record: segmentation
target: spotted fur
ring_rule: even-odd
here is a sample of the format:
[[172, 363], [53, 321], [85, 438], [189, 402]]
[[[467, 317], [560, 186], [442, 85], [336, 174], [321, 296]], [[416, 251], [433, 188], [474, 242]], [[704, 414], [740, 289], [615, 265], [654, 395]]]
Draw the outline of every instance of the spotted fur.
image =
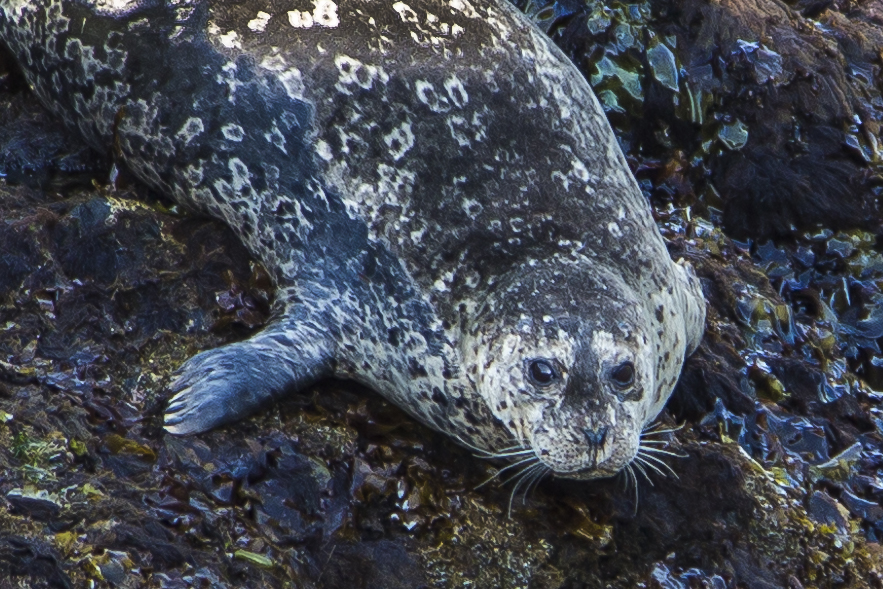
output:
[[[99, 150], [117, 144], [124, 163], [145, 182], [185, 206], [228, 223], [273, 274], [278, 288], [273, 322], [254, 338], [197, 355], [181, 368], [166, 417], [166, 430], [180, 434], [199, 432], [242, 417], [272, 397], [331, 375], [368, 384], [423, 422], [489, 453], [520, 443], [557, 475], [579, 479], [612, 475], [634, 458], [641, 429], [658, 414], [673, 388], [685, 355], [697, 345], [705, 322], [702, 293], [688, 265], [672, 263], [599, 105], [585, 80], [553, 44], [504, 0], [243, 0], [0, 0], [0, 35], [16, 56], [41, 101]], [[538, 357], [556, 368], [554, 383], [539, 387], [529, 376], [530, 360]], [[612, 385], [610, 372], [625, 361], [634, 364], [635, 380], [625, 388]]]

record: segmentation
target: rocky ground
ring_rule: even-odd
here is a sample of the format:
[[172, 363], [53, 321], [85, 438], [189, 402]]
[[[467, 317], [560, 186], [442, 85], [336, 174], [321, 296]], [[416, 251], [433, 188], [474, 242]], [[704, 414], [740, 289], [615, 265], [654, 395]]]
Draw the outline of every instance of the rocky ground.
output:
[[194, 438], [165, 436], [160, 422], [171, 371], [194, 352], [245, 337], [262, 325], [273, 293], [266, 276], [224, 226], [187, 214], [122, 175], [112, 185], [110, 159], [89, 152], [41, 111], [5, 55], [0, 53], [0, 380], [0, 589], [19, 587], [559, 588], [723, 588], [883, 587], [883, 352], [883, 239], [881, 230], [883, 77], [883, 2], [875, 1], [679, 0], [629, 4], [568, 1], [519, 5], [579, 65], [600, 96], [673, 255], [694, 262], [709, 302], [708, 328], [702, 346], [689, 362], [661, 423], [682, 428], [666, 435], [674, 455], [635, 486], [620, 478], [591, 484], [546, 480], [530, 493], [511, 495], [511, 484], [483, 483], [499, 466], [480, 459], [413, 421], [370, 391], [337, 381], [316, 387], [241, 423]]

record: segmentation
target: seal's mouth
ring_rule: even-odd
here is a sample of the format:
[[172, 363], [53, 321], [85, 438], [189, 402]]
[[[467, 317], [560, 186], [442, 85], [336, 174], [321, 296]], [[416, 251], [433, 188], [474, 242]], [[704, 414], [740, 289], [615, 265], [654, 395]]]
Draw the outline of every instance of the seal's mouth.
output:
[[624, 467], [618, 469], [612, 468], [590, 468], [572, 471], [560, 471], [552, 470], [552, 477], [573, 480], [592, 480], [608, 478], [615, 476], [621, 472]]
[[537, 428], [533, 433], [531, 444], [536, 456], [555, 478], [581, 480], [589, 480], [607, 478], [615, 476], [627, 467], [635, 458], [640, 442], [628, 429], [619, 428], [611, 424], [600, 424], [600, 420], [596, 420], [597, 427], [591, 427], [584, 422], [555, 430], [545, 427]]
[[670, 457], [683, 458], [687, 455], [670, 447], [670, 441], [662, 437], [677, 431], [680, 427], [667, 428], [657, 425], [644, 428], [635, 447], [630, 447], [627, 440], [604, 446], [605, 439], [604, 432], [590, 432], [586, 433], [590, 449], [587, 454], [604, 451], [606, 457], [600, 464], [595, 458], [589, 459], [589, 464], [581, 468], [563, 469], [557, 467], [548, 460], [544, 461], [554, 477], [576, 480], [590, 480], [608, 478], [623, 474], [636, 485], [639, 476], [650, 481], [649, 475], [655, 474], [664, 478], [670, 476], [677, 478], [677, 474], [663, 458]]
[[552, 464], [544, 463], [549, 469], [553, 477], [557, 478], [575, 480], [591, 480], [609, 478], [617, 475], [630, 464], [627, 460], [624, 464], [613, 464], [609, 460], [600, 465], [595, 464], [581, 468], [567, 469], [555, 468]]

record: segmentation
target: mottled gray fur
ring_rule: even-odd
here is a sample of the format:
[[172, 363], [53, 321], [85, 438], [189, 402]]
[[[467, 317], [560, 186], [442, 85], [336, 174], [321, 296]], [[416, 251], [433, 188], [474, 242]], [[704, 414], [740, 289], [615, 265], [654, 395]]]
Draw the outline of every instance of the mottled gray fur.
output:
[[331, 376], [350, 378], [372, 387], [422, 421], [479, 450], [531, 458], [560, 477], [591, 478], [615, 474], [635, 457], [641, 430], [658, 414], [676, 382], [685, 355], [699, 345], [705, 314], [701, 290], [688, 266], [672, 262], [599, 105], [585, 80], [553, 44], [504, 0], [247, 0], [237, 3], [208, 0], [0, 0], [0, 36], [15, 54], [41, 101], [99, 150], [117, 142], [122, 161], [145, 182], [184, 205], [228, 223], [274, 275], [278, 288], [273, 322], [254, 338], [197, 355], [181, 368], [166, 418], [166, 430], [181, 434], [198, 432], [245, 416], [272, 397]]

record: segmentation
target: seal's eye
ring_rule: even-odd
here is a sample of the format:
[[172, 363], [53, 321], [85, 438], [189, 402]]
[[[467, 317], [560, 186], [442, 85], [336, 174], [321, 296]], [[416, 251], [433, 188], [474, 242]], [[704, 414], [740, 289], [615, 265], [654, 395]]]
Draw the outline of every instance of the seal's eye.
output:
[[534, 385], [542, 387], [547, 386], [551, 384], [560, 378], [558, 373], [553, 365], [551, 361], [540, 359], [530, 360], [527, 367], [527, 371], [529, 379]]
[[635, 370], [633, 363], [627, 360], [612, 370], [610, 377], [616, 387], [621, 388], [625, 388], [629, 386], [634, 382]]

